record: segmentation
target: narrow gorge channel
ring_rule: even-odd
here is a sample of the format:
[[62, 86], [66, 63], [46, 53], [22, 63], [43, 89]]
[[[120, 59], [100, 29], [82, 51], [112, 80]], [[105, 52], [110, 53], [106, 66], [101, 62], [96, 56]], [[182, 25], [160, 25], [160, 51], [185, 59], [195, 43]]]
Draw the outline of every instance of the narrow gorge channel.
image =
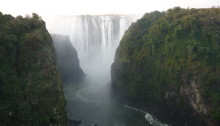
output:
[[59, 16], [55, 17], [54, 22], [50, 22], [47, 26], [51, 34], [55, 34], [66, 35], [70, 40], [73, 46], [76, 48], [78, 55], [81, 67], [85, 73], [85, 80], [79, 83], [71, 80], [69, 81], [64, 81], [63, 87], [65, 96], [67, 100], [67, 111], [69, 120], [77, 120], [81, 121], [80, 126], [168, 126], [167, 124], [163, 124], [155, 117], [144, 111], [122, 103], [119, 100], [112, 97], [111, 86], [110, 81], [111, 83], [110, 69], [114, 59], [115, 51], [119, 44], [119, 42], [123, 35], [125, 31], [130, 25], [134, 21], [138, 18], [131, 15], [97, 15], [95, 16], [85, 15], [83, 16]]

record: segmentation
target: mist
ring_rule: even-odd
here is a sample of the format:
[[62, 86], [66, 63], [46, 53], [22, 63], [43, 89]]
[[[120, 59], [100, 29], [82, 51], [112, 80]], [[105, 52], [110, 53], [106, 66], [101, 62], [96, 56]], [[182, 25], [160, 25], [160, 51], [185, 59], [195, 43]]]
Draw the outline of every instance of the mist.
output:
[[153, 116], [151, 111], [160, 111], [152, 106], [146, 106], [143, 104], [144, 108], [149, 107], [146, 111], [136, 108], [139, 105], [128, 104], [116, 96], [112, 97], [111, 84], [111, 66], [114, 60], [115, 52], [124, 34], [131, 24], [141, 17], [145, 13], [156, 11], [165, 11], [168, 9], [178, 6], [182, 8], [208, 8], [214, 6], [220, 6], [219, 0], [128, 0], [82, 0], [78, 1], [68, 0], [37, 0], [21, 0], [17, 1], [13, 0], [0, 0], [0, 8], [2, 13], [17, 16], [19, 15], [26, 16], [36, 12], [45, 21], [47, 29], [52, 37], [57, 55], [57, 62], [62, 79], [65, 98], [67, 101], [66, 108], [67, 110], [68, 122], [82, 126], [156, 126], [169, 126]]
[[80, 65], [86, 75], [87, 80], [97, 84], [101, 84], [110, 82], [110, 68], [112, 63], [113, 63], [115, 51], [118, 46], [121, 39], [125, 31], [129, 26], [133, 22], [137, 19], [135, 15], [80, 15], [78, 16], [55, 16], [51, 22], [47, 22], [47, 28], [51, 34], [56, 34], [65, 35], [69, 37], [71, 42], [76, 49], [78, 54]]
[[53, 40], [54, 45], [57, 58], [58, 69], [62, 78], [63, 84], [63, 85], [69, 82], [71, 83], [75, 83], [79, 82], [83, 80], [85, 76], [82, 70], [79, 65], [79, 61], [76, 49], [73, 46], [68, 36], [59, 35], [55, 34], [51, 34], [51, 36]]

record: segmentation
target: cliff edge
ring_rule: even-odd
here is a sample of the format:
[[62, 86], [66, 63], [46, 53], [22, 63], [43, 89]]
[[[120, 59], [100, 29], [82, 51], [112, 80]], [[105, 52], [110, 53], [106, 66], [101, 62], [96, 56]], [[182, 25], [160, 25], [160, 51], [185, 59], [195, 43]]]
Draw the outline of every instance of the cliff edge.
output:
[[0, 12], [0, 62], [0, 100], [1, 98], [0, 107], [0, 126], [14, 126], [18, 125], [33, 126], [66, 125], [66, 119], [67, 121], [66, 113], [65, 102], [60, 75], [58, 72], [56, 61], [56, 56], [53, 44], [51, 37], [46, 28], [44, 22], [37, 14], [33, 13], [32, 17], [25, 17], [19, 16], [15, 18], [10, 15], [4, 15]]
[[[131, 25], [129, 29], [125, 33], [116, 52], [115, 59], [111, 69], [112, 81], [112, 85], [116, 92], [122, 95], [148, 102], [155, 102], [162, 105], [170, 106], [181, 113], [186, 113], [186, 112], [201, 116], [200, 119], [206, 121], [204, 125], [215, 126], [219, 125], [220, 117], [220, 45], [220, 8], [200, 9], [183, 9], [176, 7], [177, 8], [167, 10], [166, 12], [160, 12], [156, 11], [151, 13], [147, 13], [139, 20]], [[186, 121], [181, 125], [191, 125]]]

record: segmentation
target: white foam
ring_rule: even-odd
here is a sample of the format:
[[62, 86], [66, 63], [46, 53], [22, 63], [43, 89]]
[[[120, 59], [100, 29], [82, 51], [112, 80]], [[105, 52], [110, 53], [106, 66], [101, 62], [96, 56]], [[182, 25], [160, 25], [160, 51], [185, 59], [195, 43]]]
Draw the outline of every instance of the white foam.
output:
[[148, 122], [150, 125], [157, 126], [168, 126], [170, 125], [161, 122], [155, 117], [152, 115], [148, 113], [143, 110], [139, 109], [126, 105], [124, 105], [124, 107], [130, 109], [141, 112], [145, 114], [145, 118]]

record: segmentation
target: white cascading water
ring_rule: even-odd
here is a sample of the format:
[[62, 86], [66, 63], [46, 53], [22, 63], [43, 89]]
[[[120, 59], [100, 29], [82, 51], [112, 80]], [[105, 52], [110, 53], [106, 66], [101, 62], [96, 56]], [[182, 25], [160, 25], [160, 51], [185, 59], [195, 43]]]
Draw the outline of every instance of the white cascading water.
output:
[[110, 67], [113, 62], [116, 48], [117, 48], [122, 37], [125, 31], [136, 18], [130, 15], [82, 15], [78, 16], [57, 16], [47, 24], [48, 29], [51, 34], [55, 34], [68, 35], [70, 39], [77, 51], [80, 62], [80, 65], [90, 81], [105, 83], [110, 81]]

